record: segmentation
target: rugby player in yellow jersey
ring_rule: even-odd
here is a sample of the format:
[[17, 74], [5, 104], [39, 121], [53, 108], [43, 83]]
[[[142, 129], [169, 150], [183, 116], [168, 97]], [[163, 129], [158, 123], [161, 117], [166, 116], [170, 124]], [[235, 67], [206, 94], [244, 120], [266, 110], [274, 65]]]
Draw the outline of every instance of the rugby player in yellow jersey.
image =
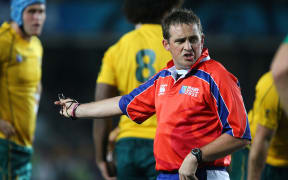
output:
[[34, 136], [36, 120], [36, 115], [39, 102], [41, 88], [40, 84], [41, 74], [41, 65], [43, 50], [40, 40], [36, 36], [40, 35], [46, 17], [45, 6], [45, 0], [12, 0], [11, 5], [11, 22], [4, 22], [0, 28], [0, 179], [10, 180], [19, 179], [30, 179], [32, 167], [31, 164], [31, 158], [33, 151], [32, 147]]
[[252, 144], [250, 150], [248, 164], [248, 180], [256, 180], [265, 179], [282, 180], [288, 178], [288, 119], [284, 112], [273, 80], [272, 73], [268, 72], [261, 77], [256, 86], [256, 94], [254, 103], [253, 108], [249, 113], [248, 117], [250, 124], [252, 139]]
[[[161, 25], [161, 20], [171, 9], [182, 6], [183, 0], [126, 0], [124, 3], [124, 12], [128, 20], [136, 26], [135, 30], [127, 33], [121, 37], [119, 41], [107, 50], [102, 61], [102, 66], [97, 80], [96, 91], [96, 100], [106, 99], [117, 95], [117, 91], [121, 95], [127, 94], [142, 83], [149, 79], [153, 75], [161, 69], [165, 67], [167, 62], [172, 59], [170, 53], [163, 48], [162, 41], [163, 39]], [[110, 141], [114, 141], [114, 137], [116, 137], [116, 157], [117, 165], [116, 167], [118, 180], [140, 179], [156, 179], [155, 162], [153, 154], [153, 140], [155, 135], [156, 125], [156, 117], [154, 116], [140, 125], [136, 124], [126, 116], [122, 116], [118, 127], [111, 136]], [[104, 179], [111, 179], [108, 174], [107, 162], [103, 159], [104, 155], [102, 143], [104, 134], [111, 131], [108, 127], [110, 121], [96, 120], [94, 123], [94, 128], [93, 133], [96, 152], [96, 161]]]
[[271, 66], [271, 70], [275, 83], [276, 87], [278, 92], [285, 111], [287, 116], [288, 116], [288, 34], [280, 46], [276, 53]]

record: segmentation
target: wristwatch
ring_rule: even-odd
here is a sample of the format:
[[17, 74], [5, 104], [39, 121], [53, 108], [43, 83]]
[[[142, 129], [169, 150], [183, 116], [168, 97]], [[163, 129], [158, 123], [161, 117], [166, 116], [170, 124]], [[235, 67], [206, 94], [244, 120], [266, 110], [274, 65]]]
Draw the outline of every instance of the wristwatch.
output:
[[202, 162], [202, 152], [199, 148], [195, 148], [191, 150], [191, 154], [195, 156], [197, 160], [198, 164]]

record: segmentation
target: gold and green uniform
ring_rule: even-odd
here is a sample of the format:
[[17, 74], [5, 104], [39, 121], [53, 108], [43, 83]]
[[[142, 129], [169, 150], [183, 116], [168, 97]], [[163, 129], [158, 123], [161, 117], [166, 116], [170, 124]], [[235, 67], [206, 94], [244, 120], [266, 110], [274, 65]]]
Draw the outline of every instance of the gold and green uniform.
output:
[[41, 66], [43, 50], [40, 42], [37, 37], [31, 37], [30, 41], [25, 40], [12, 28], [10, 23], [4, 22], [0, 29], [0, 119], [8, 122], [15, 128], [16, 133], [7, 140], [5, 136], [0, 130], [0, 157], [1, 165], [0, 174], [2, 178], [8, 177], [8, 179], [15, 178], [26, 178], [31, 175], [31, 167], [30, 160], [32, 152], [32, 145], [34, 136], [36, 121], [36, 115], [38, 107], [40, 82], [41, 76]]
[[[29, 42], [21, 38], [20, 35], [15, 32], [8, 23], [4, 23], [0, 30], [0, 95], [1, 99], [0, 108], [0, 118], [10, 122], [14, 127], [17, 133], [10, 140], [22, 146], [32, 146], [35, 131], [36, 117], [39, 95], [38, 89], [40, 84], [41, 76], [42, 53], [43, 53], [42, 45], [37, 37], [32, 37]], [[0, 131], [0, 138], [5, 138], [3, 134]]]
[[[162, 30], [160, 25], [144, 24], [138, 28], [126, 34], [115, 44], [107, 50], [104, 56], [100, 73], [98, 77], [97, 83], [103, 83], [117, 87], [121, 95], [127, 94], [144, 82], [161, 69], [165, 67], [167, 62], [172, 59], [172, 58], [169, 52], [165, 50], [162, 44]], [[156, 116], [152, 116], [151, 118], [140, 125], [134, 122], [126, 116], [121, 116], [119, 124], [120, 132], [117, 138], [116, 149], [115, 147], [117, 166], [117, 180], [138, 179], [156, 179], [157, 173], [155, 169], [155, 161], [153, 153], [153, 142], [156, 131]]]
[[[108, 49], [104, 56], [100, 73], [98, 77], [97, 83], [105, 83], [117, 87], [121, 95], [127, 94], [144, 82], [161, 69], [165, 67], [167, 62], [172, 59], [172, 58], [169, 52], [165, 50], [162, 44], [162, 30], [160, 25], [143, 24], [137, 29], [126, 34], [115, 44]], [[150, 119], [139, 125], [132, 121], [126, 116], [122, 116], [119, 124], [120, 132], [117, 139], [128, 137], [132, 137], [154, 139], [156, 128], [156, 116], [151, 117]]]
[[[258, 123], [263, 126], [271, 129], [277, 131], [272, 141], [269, 149], [269, 153], [267, 159], [267, 163], [263, 171], [262, 175], [262, 179], [282, 179], [288, 177], [287, 162], [288, 164], [288, 141], [283, 138], [283, 135], [286, 129], [287, 132], [285, 136], [287, 137], [288, 133], [287, 120], [279, 120], [284, 118], [280, 108], [279, 107], [279, 97], [274, 86], [272, 77], [270, 72], [262, 76], [258, 83], [256, 87], [256, 96], [253, 108], [249, 113], [248, 116], [252, 138], [252, 141], [256, 131], [257, 125]], [[248, 156], [249, 152], [248, 148], [244, 148], [232, 154], [232, 169], [230, 173], [230, 178], [234, 180], [242, 180], [247, 178], [247, 172]], [[284, 43], [288, 43], [288, 34], [283, 42]], [[285, 153], [286, 152], [283, 160], [281, 154]], [[270, 115], [266, 118], [266, 113]], [[276, 112], [279, 111], [279, 114]], [[271, 108], [272, 110], [268, 109]]]
[[255, 134], [256, 130], [258, 124], [275, 131], [275, 133], [272, 139], [270, 144], [266, 161], [266, 164], [277, 167], [288, 167], [288, 123], [288, 119], [283, 111], [281, 107], [280, 101], [273, 79], [271, 72], [268, 72], [263, 75], [258, 82], [256, 86], [256, 95], [252, 110], [249, 113], [248, 117], [250, 125], [251, 133], [252, 137], [252, 141]]

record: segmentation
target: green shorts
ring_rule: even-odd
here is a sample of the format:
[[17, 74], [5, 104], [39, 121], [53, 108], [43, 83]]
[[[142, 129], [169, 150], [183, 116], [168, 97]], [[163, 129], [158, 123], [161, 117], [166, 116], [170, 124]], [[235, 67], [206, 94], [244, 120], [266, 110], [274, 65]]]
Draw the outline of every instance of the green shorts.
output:
[[32, 169], [31, 159], [33, 151], [33, 150], [34, 149], [21, 146], [18, 145], [10, 141], [2, 139], [0, 139], [0, 180], [27, 180], [31, 179], [31, 175]]
[[262, 171], [262, 175], [261, 180], [287, 180], [288, 178], [288, 167], [277, 167], [266, 164], [264, 170]]
[[229, 175], [231, 180], [246, 180], [247, 178], [248, 159], [249, 150], [248, 148], [244, 148], [242, 149], [237, 151], [232, 154], [232, 159], [231, 164], [229, 170]]
[[149, 139], [133, 138], [124, 138], [119, 140], [116, 144], [116, 152], [117, 174], [117, 180], [156, 180], [158, 174], [155, 169], [155, 161], [153, 151], [153, 140]]

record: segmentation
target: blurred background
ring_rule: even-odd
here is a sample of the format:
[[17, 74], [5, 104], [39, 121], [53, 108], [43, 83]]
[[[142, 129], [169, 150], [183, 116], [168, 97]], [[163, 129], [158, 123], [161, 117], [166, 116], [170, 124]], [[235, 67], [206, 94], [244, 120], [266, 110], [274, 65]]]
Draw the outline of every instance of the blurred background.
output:
[[[120, 36], [135, 28], [126, 21], [122, 11], [123, 0], [47, 0], [47, 18], [41, 38], [44, 48], [43, 71], [42, 81], [43, 90], [37, 122], [36, 137], [34, 147], [35, 152], [33, 162], [33, 180], [95, 180], [102, 179], [94, 162], [94, 150], [92, 136], [92, 120], [71, 121], [61, 118], [58, 114], [58, 109], [53, 105], [58, 93], [63, 92], [65, 96], [72, 97], [81, 102], [89, 102], [94, 100], [95, 83], [103, 55], [107, 48], [118, 40]], [[243, 0], [239, 1], [223, 0], [212, 0], [198, 1], [186, 0], [183, 7], [193, 9], [201, 20], [206, 38], [205, 46], [209, 48], [210, 56], [220, 62], [239, 79], [247, 111], [252, 107], [256, 82], [263, 73], [269, 70], [270, 63], [278, 47], [288, 32], [288, 2], [284, 0]], [[0, 0], [0, 23], [9, 19], [10, 0]]]

